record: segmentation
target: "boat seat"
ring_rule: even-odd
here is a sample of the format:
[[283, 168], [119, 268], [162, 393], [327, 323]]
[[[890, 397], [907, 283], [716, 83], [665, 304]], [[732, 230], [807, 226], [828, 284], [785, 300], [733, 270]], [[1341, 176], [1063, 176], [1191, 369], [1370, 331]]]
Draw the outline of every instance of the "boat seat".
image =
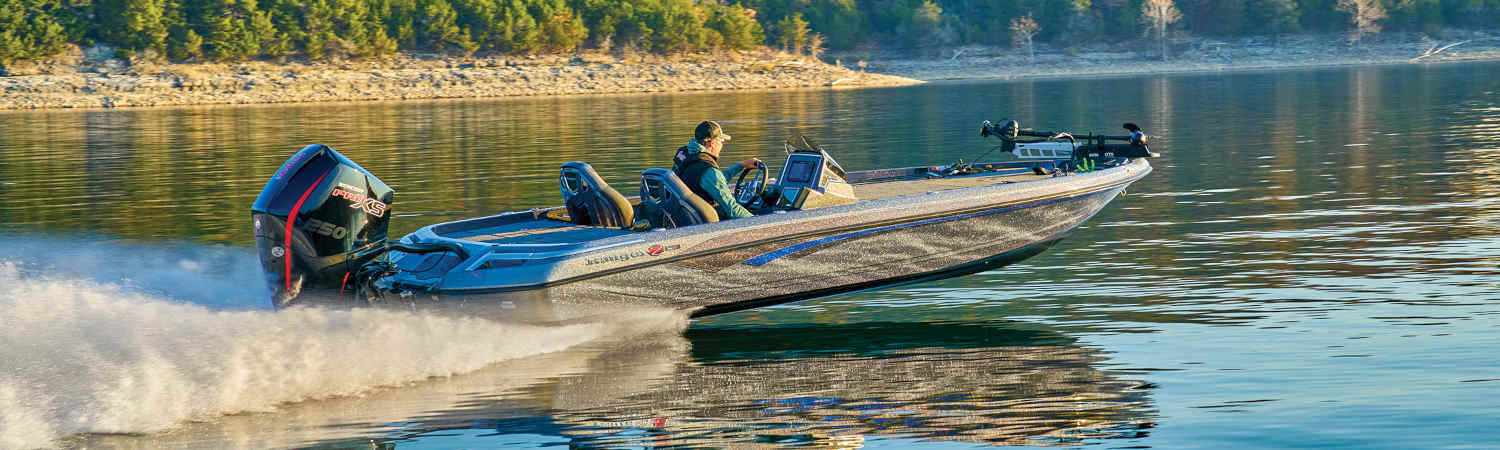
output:
[[710, 204], [689, 190], [676, 174], [666, 169], [654, 168], [643, 171], [640, 195], [641, 214], [652, 228], [669, 228], [715, 222], [719, 220], [718, 214]]
[[628, 228], [634, 224], [634, 209], [626, 198], [607, 184], [589, 164], [573, 161], [562, 164], [559, 185], [570, 220], [573, 224], [617, 228]]

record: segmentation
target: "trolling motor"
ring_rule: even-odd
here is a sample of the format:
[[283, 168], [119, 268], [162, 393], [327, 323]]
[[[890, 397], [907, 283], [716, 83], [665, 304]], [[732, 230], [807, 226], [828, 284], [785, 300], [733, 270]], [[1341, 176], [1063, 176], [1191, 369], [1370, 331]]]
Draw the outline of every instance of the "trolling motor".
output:
[[[1160, 157], [1158, 153], [1151, 152], [1147, 143], [1147, 136], [1137, 124], [1123, 123], [1123, 128], [1131, 133], [1126, 136], [1092, 135], [1073, 135], [1069, 133], [1020, 129], [1019, 123], [1015, 120], [1008, 120], [998, 125], [984, 120], [980, 133], [982, 137], [994, 136], [1002, 140], [1001, 149], [1021, 159], [1059, 159], [1072, 160], [1084, 158], [1127, 158]], [[1021, 137], [1036, 138], [1022, 141]], [[1115, 141], [1124, 143], [1110, 143]]]
[[[1012, 153], [1017, 159], [1039, 161], [1032, 168], [1039, 175], [1055, 174], [1058, 167], [1065, 171], [1092, 171], [1097, 163], [1109, 166], [1121, 163], [1120, 158], [1160, 157], [1158, 153], [1151, 152], [1147, 144], [1147, 137], [1140, 127], [1133, 123], [1125, 123], [1122, 127], [1131, 133], [1127, 136], [1089, 135], [1076, 136], [1070, 133], [1021, 129], [1017, 120], [1007, 120], [999, 124], [984, 120], [981, 127], [980, 137], [995, 136], [1003, 142], [973, 160], [977, 162], [997, 149]], [[933, 169], [928, 173], [927, 177], [940, 177], [977, 174], [984, 171], [961, 159], [957, 163]], [[1122, 141], [1125, 143], [1113, 143], [1109, 141]]]

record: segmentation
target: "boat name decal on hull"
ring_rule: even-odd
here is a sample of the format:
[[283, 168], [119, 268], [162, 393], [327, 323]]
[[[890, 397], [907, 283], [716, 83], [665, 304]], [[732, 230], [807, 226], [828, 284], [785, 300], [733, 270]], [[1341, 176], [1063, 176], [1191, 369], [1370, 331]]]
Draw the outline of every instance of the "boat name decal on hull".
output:
[[611, 262], [622, 262], [644, 256], [659, 256], [668, 251], [680, 249], [681, 245], [666, 245], [656, 244], [645, 250], [636, 250], [586, 259], [585, 265], [593, 265]]

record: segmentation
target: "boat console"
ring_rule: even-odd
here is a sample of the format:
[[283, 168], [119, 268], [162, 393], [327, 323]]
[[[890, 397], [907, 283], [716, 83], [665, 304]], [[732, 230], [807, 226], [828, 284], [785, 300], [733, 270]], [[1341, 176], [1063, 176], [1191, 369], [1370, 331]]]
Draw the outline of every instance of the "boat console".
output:
[[[758, 214], [778, 211], [811, 209], [852, 203], [858, 201], [853, 188], [848, 182], [846, 171], [823, 149], [802, 136], [795, 136], [785, 141], [784, 148], [788, 155], [778, 178], [766, 180], [766, 168], [762, 165], [742, 173], [735, 185], [735, 195], [739, 202]], [[755, 171], [759, 172], [755, 178], [747, 180], [746, 176]]]
[[814, 151], [795, 151], [789, 155], [780, 175], [777, 179], [780, 195], [775, 204], [776, 209], [803, 210], [857, 202], [853, 188], [847, 181], [845, 172], [832, 157], [822, 150]]

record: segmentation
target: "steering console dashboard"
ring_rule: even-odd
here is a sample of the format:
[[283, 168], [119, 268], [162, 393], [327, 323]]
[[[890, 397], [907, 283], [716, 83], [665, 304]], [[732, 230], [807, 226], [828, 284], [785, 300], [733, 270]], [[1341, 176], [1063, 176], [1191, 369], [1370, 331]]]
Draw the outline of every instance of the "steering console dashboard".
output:
[[812, 151], [801, 150], [790, 153], [777, 181], [780, 194], [774, 208], [792, 210], [817, 208], [851, 203], [857, 201], [853, 188], [846, 180], [846, 173], [831, 156], [824, 151]]

